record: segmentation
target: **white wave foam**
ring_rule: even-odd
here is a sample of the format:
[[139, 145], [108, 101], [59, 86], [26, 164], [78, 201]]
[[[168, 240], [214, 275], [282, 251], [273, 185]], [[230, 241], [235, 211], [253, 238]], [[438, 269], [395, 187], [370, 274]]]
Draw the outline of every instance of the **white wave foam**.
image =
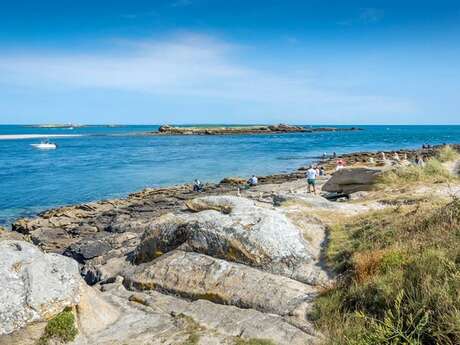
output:
[[24, 139], [45, 138], [51, 138], [70, 137], [77, 137], [84, 136], [81, 134], [46, 134], [48, 135], [42, 134], [13, 134], [9, 135], [0, 135], [0, 140], [11, 140]]

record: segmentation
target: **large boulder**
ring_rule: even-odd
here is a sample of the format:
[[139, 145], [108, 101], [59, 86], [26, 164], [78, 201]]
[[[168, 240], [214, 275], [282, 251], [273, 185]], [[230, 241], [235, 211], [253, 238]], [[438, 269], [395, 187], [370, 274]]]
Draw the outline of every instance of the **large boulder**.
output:
[[125, 273], [125, 285], [131, 289], [164, 291], [194, 300], [199, 299], [205, 299], [217, 303], [258, 310], [264, 312], [282, 315], [298, 315], [303, 318], [306, 310], [316, 293], [313, 287], [288, 278], [268, 273], [243, 265], [229, 262], [201, 254], [176, 250], [158, 258], [153, 261], [139, 265], [134, 269]]
[[0, 274], [2, 278], [0, 282], [0, 335], [9, 334], [33, 322], [46, 321], [61, 312], [65, 307], [76, 305], [79, 301], [81, 279], [77, 262], [69, 258], [54, 254], [46, 254], [28, 242], [7, 240], [0, 242]]
[[323, 191], [349, 194], [360, 191], [367, 191], [372, 190], [374, 186], [377, 182], [383, 171], [382, 169], [370, 168], [366, 168], [346, 168], [335, 172], [329, 180], [323, 185], [322, 189]]
[[254, 201], [234, 196], [210, 196], [187, 201], [187, 207], [196, 213], [175, 215], [171, 214], [162, 216], [146, 230], [136, 251], [135, 260], [137, 264], [149, 261], [161, 255], [177, 248], [206, 254], [214, 257], [244, 264], [295, 279], [310, 284], [316, 284], [323, 278], [321, 269], [316, 265], [315, 251], [309, 242], [304, 239], [299, 229], [280, 211], [256, 205]]

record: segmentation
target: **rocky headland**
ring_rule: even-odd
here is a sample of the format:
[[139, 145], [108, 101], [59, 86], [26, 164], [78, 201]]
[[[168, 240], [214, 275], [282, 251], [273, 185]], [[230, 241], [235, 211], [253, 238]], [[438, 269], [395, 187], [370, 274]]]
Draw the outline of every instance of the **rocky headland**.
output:
[[168, 125], [163, 125], [159, 127], [158, 132], [152, 132], [148, 134], [157, 135], [230, 135], [253, 134], [273, 134], [286, 133], [309, 132], [320, 132], [343, 131], [350, 131], [361, 130], [360, 128], [352, 127], [348, 128], [322, 127], [309, 127], [295, 126], [284, 124], [280, 124], [276, 125], [245, 126], [225, 126], [219, 127], [215, 126], [209, 127], [176, 127]]
[[[315, 325], [314, 313], [316, 296], [334, 283], [335, 277], [324, 258], [332, 224], [387, 208], [391, 205], [440, 192], [442, 184], [397, 188], [388, 193], [377, 188], [385, 171], [397, 171], [410, 163], [396, 161], [389, 158], [396, 152], [387, 152], [388, 160], [382, 160], [379, 153], [358, 153], [325, 159], [321, 162], [329, 173], [318, 181], [324, 192], [319, 195], [308, 194], [303, 168], [291, 173], [260, 177], [258, 186], [245, 188], [245, 180], [237, 177], [227, 178], [216, 184], [206, 184], [202, 192], [193, 192], [190, 185], [145, 190], [120, 199], [63, 207], [43, 212], [34, 218], [17, 220], [11, 231], [0, 230], [0, 270], [4, 278], [0, 284], [0, 344], [95, 344], [99, 345], [178, 344], [319, 344], [327, 338]], [[437, 155], [439, 147], [414, 151], [398, 151], [409, 160], [418, 155], [428, 159]], [[332, 202], [324, 197], [330, 192], [351, 195], [350, 202]], [[346, 160], [348, 168], [333, 174], [337, 157]], [[65, 330], [56, 326], [66, 324]]]

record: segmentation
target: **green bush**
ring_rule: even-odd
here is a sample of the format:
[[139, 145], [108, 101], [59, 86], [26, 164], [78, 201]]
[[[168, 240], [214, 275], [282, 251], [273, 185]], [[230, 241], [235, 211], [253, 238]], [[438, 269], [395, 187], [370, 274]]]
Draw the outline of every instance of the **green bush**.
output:
[[51, 339], [54, 339], [64, 343], [68, 342], [73, 341], [78, 333], [78, 331], [75, 325], [75, 317], [70, 308], [67, 308], [50, 320], [48, 322], [43, 334], [38, 341], [38, 345], [47, 345]]

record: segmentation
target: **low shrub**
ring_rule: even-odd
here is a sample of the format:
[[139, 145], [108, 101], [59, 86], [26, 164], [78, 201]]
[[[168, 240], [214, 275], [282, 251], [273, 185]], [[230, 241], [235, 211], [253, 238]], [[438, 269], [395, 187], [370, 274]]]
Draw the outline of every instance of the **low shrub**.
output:
[[63, 343], [67, 343], [73, 341], [77, 335], [78, 331], [75, 325], [75, 317], [72, 312], [71, 308], [65, 308], [63, 311], [50, 320], [45, 328], [44, 333], [40, 338], [37, 345], [47, 345], [52, 339]]

